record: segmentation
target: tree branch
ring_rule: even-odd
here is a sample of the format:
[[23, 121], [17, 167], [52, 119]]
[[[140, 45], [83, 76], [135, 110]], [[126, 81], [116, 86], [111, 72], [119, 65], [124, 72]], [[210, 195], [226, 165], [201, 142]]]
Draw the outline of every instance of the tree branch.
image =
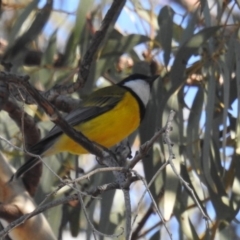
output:
[[113, 2], [102, 22], [100, 29], [96, 32], [92, 41], [88, 49], [83, 58], [83, 60], [80, 64], [79, 68], [79, 72], [78, 79], [76, 84], [80, 85], [84, 84], [88, 77], [91, 64], [96, 53], [99, 48], [106, 37], [108, 31], [111, 25], [111, 24], [115, 23], [116, 20], [126, 2], [126, 0], [113, 0]]

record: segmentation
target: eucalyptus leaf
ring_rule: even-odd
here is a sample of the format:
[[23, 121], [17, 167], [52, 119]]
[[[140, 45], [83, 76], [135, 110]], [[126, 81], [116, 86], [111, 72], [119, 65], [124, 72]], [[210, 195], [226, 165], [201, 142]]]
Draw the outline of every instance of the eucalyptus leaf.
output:
[[239, 51], [240, 45], [238, 41], [235, 41], [235, 45], [236, 59], [236, 75], [237, 97], [238, 101], [237, 112], [237, 116], [236, 133], [236, 153], [239, 154], [240, 154], [240, 102], [239, 104], [240, 98], [240, 55]]
[[13, 45], [8, 48], [3, 57], [5, 61], [10, 59], [14, 57], [19, 53], [24, 50], [24, 48], [30, 41], [34, 40], [37, 36], [42, 30], [50, 16], [53, 3], [53, 2], [54, 1], [51, 0], [47, 1], [44, 7], [37, 13], [35, 18], [33, 22], [27, 31], [19, 37], [18, 37]]
[[181, 229], [182, 229], [185, 236], [189, 239], [200, 240], [200, 239], [192, 222], [190, 218], [189, 217], [188, 211], [186, 211], [181, 215], [180, 219], [181, 223]]
[[158, 23], [160, 28], [159, 35], [159, 40], [164, 51], [164, 60], [165, 66], [167, 66], [169, 62], [170, 58], [171, 48], [172, 43], [173, 27], [173, 22], [174, 12], [171, 7], [167, 6], [166, 6], [161, 9], [159, 14], [158, 17]]
[[12, 46], [17, 36], [18, 35], [21, 28], [27, 18], [29, 18], [30, 14], [35, 10], [36, 10], [39, 0], [34, 0], [24, 8], [20, 16], [19, 16], [12, 29], [9, 38], [9, 46]]
[[117, 57], [125, 53], [128, 53], [131, 49], [132, 51], [133, 47], [141, 43], [145, 43], [151, 40], [150, 39], [150, 38], [144, 35], [136, 34], [131, 34], [129, 35], [120, 37], [117, 39], [109, 39], [101, 51], [101, 58], [109, 57], [112, 56]]
[[207, 68], [208, 72], [208, 82], [207, 91], [206, 110], [206, 114], [205, 131], [202, 152], [202, 160], [203, 170], [206, 180], [210, 186], [213, 190], [213, 192], [215, 188], [215, 184], [212, 178], [210, 170], [211, 170], [211, 162], [209, 158], [210, 145], [211, 141], [211, 137], [212, 131], [211, 131], [213, 124], [213, 120], [215, 101], [216, 83], [215, 74], [216, 66], [210, 66]]
[[[178, 186], [180, 183], [178, 176], [175, 174], [180, 174], [180, 170], [181, 154], [179, 144], [178, 144], [180, 139], [179, 134], [180, 128], [179, 119], [178, 115], [179, 115], [180, 108], [178, 99], [177, 95], [172, 95], [168, 101], [166, 110], [169, 109], [173, 110], [177, 113], [172, 123], [172, 130], [170, 135], [169, 136], [171, 140], [174, 144], [172, 147], [173, 152], [176, 157], [172, 160], [175, 168], [176, 172], [173, 170], [171, 165], [168, 165], [165, 169], [166, 173], [165, 174], [165, 179], [164, 183], [165, 191], [163, 202], [163, 213], [164, 219], [169, 220], [172, 214], [175, 204], [177, 197], [177, 192]], [[165, 111], [163, 115], [163, 122], [166, 122], [167, 119], [169, 114], [169, 111]], [[169, 154], [170, 154], [168, 150], [165, 150], [166, 154], [166, 160], [168, 160]]]
[[57, 45], [56, 40], [57, 40], [56, 36], [57, 32], [56, 30], [51, 36], [49, 40], [47, 48], [44, 54], [43, 55], [42, 60], [42, 64], [45, 65], [45, 64], [48, 65], [53, 65], [54, 61], [54, 55], [56, 55], [57, 51]]
[[192, 106], [190, 110], [190, 114], [188, 119], [187, 132], [187, 143], [186, 147], [188, 158], [191, 164], [191, 165], [196, 172], [202, 172], [200, 162], [200, 138], [199, 140], [200, 134], [200, 128], [199, 124], [202, 112], [202, 110], [204, 102], [204, 96], [202, 87], [199, 87], [197, 92], [194, 98]]
[[169, 94], [170, 94], [176, 91], [181, 85], [184, 81], [184, 76], [186, 65], [187, 64], [189, 59], [192, 55], [196, 53], [199, 48], [203, 44], [212, 36], [216, 33], [216, 31], [220, 29], [220, 28], [221, 27], [217, 26], [216, 27], [212, 27], [206, 28], [202, 30], [195, 34], [190, 38], [182, 45], [178, 51], [173, 64], [170, 75], [171, 82], [172, 86], [170, 90], [169, 89]]

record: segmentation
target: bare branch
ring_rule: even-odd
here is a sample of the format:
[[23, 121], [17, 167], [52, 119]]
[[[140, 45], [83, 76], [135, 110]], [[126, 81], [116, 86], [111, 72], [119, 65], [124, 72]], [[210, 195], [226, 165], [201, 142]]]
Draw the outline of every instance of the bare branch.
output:
[[[65, 204], [71, 201], [78, 200], [80, 200], [78, 194], [74, 194], [63, 198], [52, 201], [44, 205], [40, 204], [35, 210], [28, 214], [23, 215], [23, 216], [16, 220], [10, 223], [4, 230], [0, 232], [0, 238], [4, 236], [13, 229], [27, 221], [29, 219], [53, 207], [60, 205]], [[82, 192], [81, 192], [75, 188], [74, 189], [78, 191], [78, 193], [86, 195], [96, 196], [102, 193], [102, 192], [111, 190], [116, 189], [120, 189], [120, 188], [119, 184], [115, 182], [116, 183], [107, 184], [101, 185], [103, 186], [99, 186], [95, 189], [84, 193]], [[139, 179], [137, 178], [132, 178], [131, 183]], [[120, 233], [116, 235], [111, 235], [114, 236], [119, 236], [123, 233]], [[64, 185], [62, 185], [56, 190], [58, 190]], [[103, 170], [106, 171], [105, 167]], [[55, 190], [53, 194], [56, 192]]]
[[98, 144], [98, 146], [94, 144], [85, 137], [82, 133], [78, 132], [73, 128], [63, 119], [61, 115], [55, 107], [50, 103], [41, 95], [39, 93], [29, 82], [27, 77], [19, 77], [13, 74], [6, 73], [0, 72], [0, 79], [14, 83], [20, 84], [20, 85], [24, 86], [29, 93], [44, 110], [50, 117], [51, 121], [60, 126], [64, 133], [81, 145], [90, 152], [101, 158], [103, 156], [102, 149], [101, 151]]
[[[36, 143], [40, 140], [40, 133], [39, 129], [36, 124], [32, 117], [25, 112], [24, 111], [23, 109], [16, 104], [17, 103], [11, 100], [8, 100], [3, 107], [3, 110], [5, 110], [13, 120], [20, 129], [22, 132], [25, 138], [25, 144], [27, 149]], [[23, 118], [22, 115], [22, 114], [24, 114]]]
[[79, 67], [79, 72], [78, 79], [76, 84], [80, 85], [84, 84], [87, 79], [89, 74], [90, 66], [97, 51], [102, 42], [106, 37], [106, 34], [109, 29], [109, 28], [113, 22], [115, 22], [122, 9], [126, 2], [126, 0], [113, 0], [113, 2], [110, 8], [104, 18], [101, 25], [100, 29], [96, 32], [92, 41], [87, 51], [84, 56], [82, 61]]
[[[167, 124], [167, 127], [164, 136], [164, 142], [167, 144], [169, 155], [168, 161], [167, 161], [170, 165], [174, 173], [179, 179], [181, 182], [190, 192], [193, 198], [202, 214], [204, 218], [210, 220], [210, 219], [205, 213], [197, 199], [194, 193], [194, 192], [189, 185], [189, 183], [185, 181], [182, 177], [178, 172], [175, 167], [173, 160], [175, 157], [175, 156], [172, 149], [173, 144], [170, 139], [169, 134], [171, 130], [171, 125]], [[171, 122], [172, 121], [175, 114], [175, 113], [172, 109], [168, 118], [169, 122]]]
[[[143, 199], [147, 191], [150, 196], [153, 204], [159, 216], [159, 217], [170, 237], [172, 240], [172, 236], [171, 234], [166, 226], [164, 219], [160, 211], [159, 210], [157, 205], [149, 189], [149, 188], [153, 183], [157, 177], [162, 171], [169, 163], [168, 161], [162, 165], [154, 175], [149, 183], [147, 184], [145, 179], [140, 176], [138, 176], [138, 174], [135, 170], [135, 173], [143, 182], [146, 188], [139, 201], [138, 206], [138, 210]], [[145, 146], [146, 146], [144, 150], [146, 149], [147, 151], [143, 151], [137, 154], [137, 156], [139, 155], [146, 154], [150, 146], [152, 146], [156, 139], [163, 133], [168, 133], [171, 131], [172, 127], [172, 123], [175, 113], [174, 111], [171, 111], [168, 117], [165, 127], [157, 132], [151, 140], [147, 142]], [[135, 215], [132, 225], [136, 221], [137, 215]], [[144, 156], [139, 156], [137, 159]], [[135, 211], [138, 213], [139, 210]]]
[[[79, 105], [80, 101], [79, 99], [75, 99], [70, 97], [64, 94], [68, 94], [72, 93], [67, 91], [67, 86], [63, 85], [62, 84], [60, 89], [59, 85], [52, 87], [51, 89], [44, 92], [38, 90], [39, 94], [40, 94], [49, 101], [59, 110], [67, 113], [71, 111]], [[27, 92], [25, 88], [24, 88], [20, 85], [16, 83], [10, 85], [10, 94], [18, 101], [23, 102], [26, 104], [36, 104], [36, 102], [32, 96]]]
[[[145, 195], [148, 191], [148, 193], [151, 199], [155, 209], [164, 226], [170, 237], [172, 240], [172, 235], [169, 231], [165, 223], [165, 221], [151, 193], [149, 188], [155, 180], [158, 175], [168, 164], [167, 161], [166, 163], [161, 166], [161, 167], [153, 177], [149, 183], [146, 182], [145, 178], [141, 177], [137, 172], [133, 170], [137, 176], [141, 179], [144, 184], [145, 188], [145, 190], [142, 195], [139, 201], [138, 205], [138, 209], [139, 209], [141, 202], [142, 202]], [[132, 226], [136, 220], [137, 216], [137, 214], [136, 214], [133, 221]], [[131, 236], [130, 234], [130, 238], [131, 240]], [[139, 210], [137, 210], [138, 213]]]
[[129, 166], [127, 166], [131, 169], [145, 156], [152, 147], [156, 140], [165, 132], [166, 126], [165, 127], [157, 131], [151, 139], [140, 146], [140, 149], [136, 154], [129, 164]]

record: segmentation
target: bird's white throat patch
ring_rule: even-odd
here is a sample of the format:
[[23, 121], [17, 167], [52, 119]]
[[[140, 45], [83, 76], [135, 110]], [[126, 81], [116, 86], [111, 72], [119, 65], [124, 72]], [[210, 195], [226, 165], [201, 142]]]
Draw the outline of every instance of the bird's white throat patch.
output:
[[140, 98], [144, 105], [145, 106], [146, 106], [149, 100], [150, 94], [150, 86], [146, 81], [139, 79], [136, 80], [128, 81], [123, 84], [126, 87], [130, 89], [134, 92], [135, 92], [138, 97]]

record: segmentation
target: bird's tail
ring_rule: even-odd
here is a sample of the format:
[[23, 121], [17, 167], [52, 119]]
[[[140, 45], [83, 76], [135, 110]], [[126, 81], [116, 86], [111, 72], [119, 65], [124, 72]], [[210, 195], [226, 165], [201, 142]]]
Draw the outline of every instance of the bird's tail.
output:
[[[60, 132], [58, 133], [53, 135], [47, 136], [40, 141], [36, 144], [31, 147], [28, 151], [33, 154], [43, 157], [46, 151], [54, 144], [56, 137], [57, 137], [62, 133]], [[41, 162], [40, 158], [36, 157], [30, 157], [15, 173], [12, 177], [11, 176], [10, 182], [16, 179], [21, 177], [24, 174]]]
[[10, 182], [11, 182], [19, 178], [25, 173], [27, 172], [35, 166], [41, 162], [41, 160], [39, 158], [33, 157], [31, 158], [18, 169], [12, 176], [10, 180]]

